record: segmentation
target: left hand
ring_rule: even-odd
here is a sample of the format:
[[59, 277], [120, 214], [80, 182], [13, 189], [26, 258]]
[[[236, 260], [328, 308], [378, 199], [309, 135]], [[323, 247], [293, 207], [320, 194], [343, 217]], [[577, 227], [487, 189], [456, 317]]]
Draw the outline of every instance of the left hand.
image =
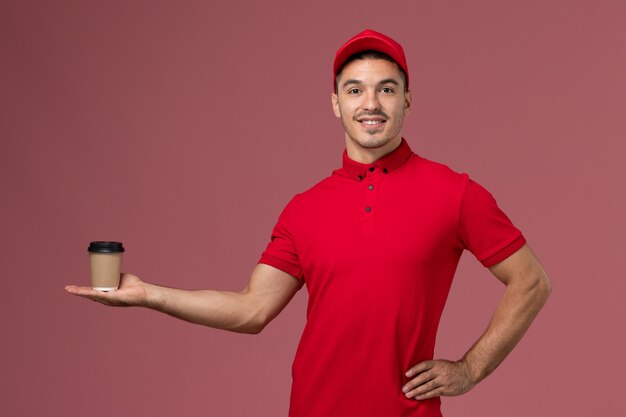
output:
[[414, 366], [407, 371], [406, 376], [412, 379], [404, 385], [402, 389], [407, 398], [414, 398], [418, 400], [424, 400], [440, 396], [454, 396], [462, 394], [473, 388], [476, 384], [473, 379], [468, 365], [465, 361], [429, 360], [420, 363]]

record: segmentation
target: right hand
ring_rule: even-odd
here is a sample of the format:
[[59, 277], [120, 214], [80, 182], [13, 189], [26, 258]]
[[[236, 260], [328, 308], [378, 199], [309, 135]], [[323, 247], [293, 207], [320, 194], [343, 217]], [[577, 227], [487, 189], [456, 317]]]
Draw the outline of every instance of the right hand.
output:
[[136, 276], [131, 274], [122, 273], [120, 279], [120, 285], [118, 290], [107, 292], [94, 290], [90, 287], [80, 287], [73, 285], [66, 286], [65, 289], [68, 293], [93, 300], [109, 306], [146, 306], [147, 302], [147, 285]]

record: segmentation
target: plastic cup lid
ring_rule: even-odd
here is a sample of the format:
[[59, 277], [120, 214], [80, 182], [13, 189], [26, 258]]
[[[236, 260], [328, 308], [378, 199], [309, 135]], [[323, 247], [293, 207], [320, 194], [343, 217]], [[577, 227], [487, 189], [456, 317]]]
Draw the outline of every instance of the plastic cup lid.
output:
[[91, 241], [88, 248], [88, 252], [104, 253], [121, 253], [125, 251], [125, 250], [121, 242], [101, 241]]

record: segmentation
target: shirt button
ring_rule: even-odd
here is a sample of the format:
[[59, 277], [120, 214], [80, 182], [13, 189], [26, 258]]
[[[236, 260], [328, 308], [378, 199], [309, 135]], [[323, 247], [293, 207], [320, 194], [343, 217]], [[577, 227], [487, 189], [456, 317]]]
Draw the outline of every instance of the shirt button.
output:
[[363, 178], [360, 174], [357, 178], [358, 181], [362, 181]]
[[371, 207], [366, 207], [365, 210], [367, 212], [371, 212]]
[[370, 172], [374, 172], [375, 171], [375, 167], [370, 167], [369, 170]]
[[388, 169], [386, 168], [384, 168], [383, 171], [383, 173], [387, 174], [388, 173]]
[[373, 185], [369, 185], [368, 188], [369, 190], [373, 190], [374, 188], [374, 186]]

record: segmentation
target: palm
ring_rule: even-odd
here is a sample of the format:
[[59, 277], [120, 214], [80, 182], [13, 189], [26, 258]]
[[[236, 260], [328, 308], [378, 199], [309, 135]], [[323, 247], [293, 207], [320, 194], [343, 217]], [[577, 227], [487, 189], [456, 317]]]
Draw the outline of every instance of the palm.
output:
[[107, 292], [96, 291], [89, 287], [67, 286], [66, 291], [72, 294], [100, 302], [107, 305], [114, 306], [120, 306], [141, 305], [146, 300], [146, 292], [144, 283], [136, 276], [131, 274], [122, 274], [119, 289], [115, 291]]

